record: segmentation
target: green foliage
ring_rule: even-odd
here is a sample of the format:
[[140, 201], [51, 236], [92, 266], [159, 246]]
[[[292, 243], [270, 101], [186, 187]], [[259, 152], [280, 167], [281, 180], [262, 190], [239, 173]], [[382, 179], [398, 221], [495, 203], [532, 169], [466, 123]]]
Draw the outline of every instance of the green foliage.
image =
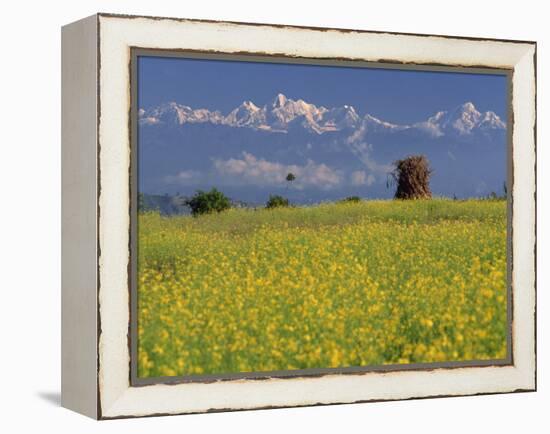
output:
[[138, 195], [138, 212], [142, 212], [145, 210], [144, 195], [143, 193], [139, 192]]
[[362, 201], [362, 199], [358, 196], [357, 196], [353, 195], [355, 196], [350, 196], [343, 199], [339, 202], [346, 203], [357, 203]]
[[481, 200], [492, 201], [506, 201], [507, 199], [507, 192], [505, 189], [502, 195], [497, 194], [495, 191], [491, 191], [490, 193], [485, 196], [480, 197]]
[[231, 205], [229, 198], [215, 188], [213, 188], [207, 192], [200, 190], [199, 189], [192, 198], [186, 201], [186, 203], [191, 209], [192, 216], [195, 216], [217, 212], [221, 212], [229, 209]]
[[270, 195], [269, 199], [266, 204], [266, 208], [289, 207], [289, 200], [279, 195]]

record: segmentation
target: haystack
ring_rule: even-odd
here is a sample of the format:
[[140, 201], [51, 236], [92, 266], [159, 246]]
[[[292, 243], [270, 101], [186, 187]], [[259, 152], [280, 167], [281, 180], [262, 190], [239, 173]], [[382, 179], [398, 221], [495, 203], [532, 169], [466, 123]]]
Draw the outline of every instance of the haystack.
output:
[[424, 155], [410, 156], [404, 159], [394, 162], [395, 168], [393, 176], [397, 184], [397, 189], [394, 197], [397, 199], [427, 199], [433, 197], [429, 186], [429, 182], [432, 172], [427, 159]]

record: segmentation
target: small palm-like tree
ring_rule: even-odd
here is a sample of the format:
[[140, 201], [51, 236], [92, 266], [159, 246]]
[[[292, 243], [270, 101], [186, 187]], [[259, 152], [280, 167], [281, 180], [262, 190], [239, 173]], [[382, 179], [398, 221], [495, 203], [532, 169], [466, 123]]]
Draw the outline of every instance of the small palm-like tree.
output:
[[293, 173], [289, 172], [285, 178], [288, 183], [290, 183], [287, 185], [291, 185], [291, 184], [296, 178], [296, 177]]

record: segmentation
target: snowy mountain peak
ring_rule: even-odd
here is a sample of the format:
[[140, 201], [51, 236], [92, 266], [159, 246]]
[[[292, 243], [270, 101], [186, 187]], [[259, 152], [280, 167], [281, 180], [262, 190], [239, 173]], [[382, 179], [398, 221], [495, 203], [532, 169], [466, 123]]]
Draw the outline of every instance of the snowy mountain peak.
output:
[[347, 104], [340, 107], [327, 108], [323, 106], [317, 106], [302, 99], [294, 100], [279, 92], [271, 102], [262, 107], [249, 100], [245, 100], [237, 107], [224, 116], [220, 112], [202, 108], [196, 109], [172, 101], [148, 110], [140, 109], [138, 113], [140, 125], [168, 124], [179, 125], [199, 123], [209, 123], [237, 127], [244, 127], [272, 132], [286, 133], [291, 129], [301, 128], [316, 134], [348, 130], [351, 132], [359, 130], [378, 132], [417, 131], [432, 137], [440, 137], [448, 134], [462, 136], [470, 135], [477, 131], [486, 132], [494, 130], [506, 130], [506, 124], [493, 111], [479, 112], [472, 102], [466, 102], [449, 111], [439, 111], [424, 121], [408, 125], [400, 125], [382, 120], [368, 113], [361, 117], [352, 106]]
[[265, 112], [250, 101], [244, 101], [241, 105], [232, 111], [223, 119], [223, 123], [227, 125], [243, 127], [244, 126], [256, 128], [260, 127], [261, 125], [265, 123]]
[[243, 102], [241, 106], [252, 111], [256, 111], [261, 109], [255, 105], [252, 101], [248, 100], [247, 100]]
[[506, 123], [501, 120], [494, 112], [490, 111], [483, 113], [479, 112], [472, 102], [467, 102], [450, 111], [440, 111], [431, 116], [425, 121], [414, 124], [413, 127], [428, 133], [433, 137], [439, 137], [448, 134], [453, 134], [461, 136], [470, 135], [477, 131], [485, 131], [489, 129], [496, 130], [506, 130]]
[[429, 118], [428, 117], [428, 122], [436, 123], [437, 122], [441, 120], [447, 113], [447, 111], [438, 111], [438, 112]]
[[194, 110], [188, 106], [179, 104], [175, 102], [168, 102], [150, 110], [140, 109], [138, 113], [140, 123], [145, 125], [164, 124], [173, 124], [182, 125], [188, 123], [200, 123], [209, 122], [214, 124], [218, 124], [222, 123], [224, 118], [219, 111], [212, 111], [203, 108]]
[[478, 123], [480, 119], [481, 113], [476, 110], [475, 106], [471, 103], [465, 103], [457, 110], [455, 115], [451, 117], [449, 121], [456, 130], [461, 134], [469, 134], [475, 128]]
[[372, 130], [381, 131], [396, 131], [403, 130], [409, 127], [404, 125], [399, 125], [384, 121], [380, 119], [369, 114], [364, 116], [364, 121], [368, 129]]
[[471, 102], [467, 102], [461, 105], [461, 107], [462, 111], [464, 112], [475, 113], [479, 113], [476, 108], [474, 104]]
[[445, 126], [454, 128], [459, 135], [471, 134], [474, 130], [501, 129], [506, 129], [506, 124], [494, 112], [490, 111], [482, 113], [476, 109], [473, 103], [469, 102], [463, 104], [452, 113], [447, 121]]
[[502, 121], [498, 115], [491, 111], [487, 111], [484, 115], [481, 121], [478, 126], [483, 129], [506, 129], [506, 123]]
[[272, 107], [275, 108], [279, 108], [285, 106], [288, 100], [286, 96], [284, 94], [280, 93], [278, 93], [274, 99], [272, 103]]

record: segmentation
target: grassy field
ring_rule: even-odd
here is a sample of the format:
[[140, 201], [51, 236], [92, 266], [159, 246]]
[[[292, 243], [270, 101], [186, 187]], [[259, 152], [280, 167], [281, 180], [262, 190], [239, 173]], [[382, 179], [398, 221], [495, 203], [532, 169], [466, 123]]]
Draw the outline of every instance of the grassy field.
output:
[[506, 203], [502, 201], [473, 201], [432, 200], [428, 201], [374, 201], [258, 211], [235, 209], [225, 213], [198, 217], [165, 217], [152, 213], [139, 215], [138, 292], [138, 376], [144, 377], [357, 366], [402, 363], [492, 359], [506, 357]]

